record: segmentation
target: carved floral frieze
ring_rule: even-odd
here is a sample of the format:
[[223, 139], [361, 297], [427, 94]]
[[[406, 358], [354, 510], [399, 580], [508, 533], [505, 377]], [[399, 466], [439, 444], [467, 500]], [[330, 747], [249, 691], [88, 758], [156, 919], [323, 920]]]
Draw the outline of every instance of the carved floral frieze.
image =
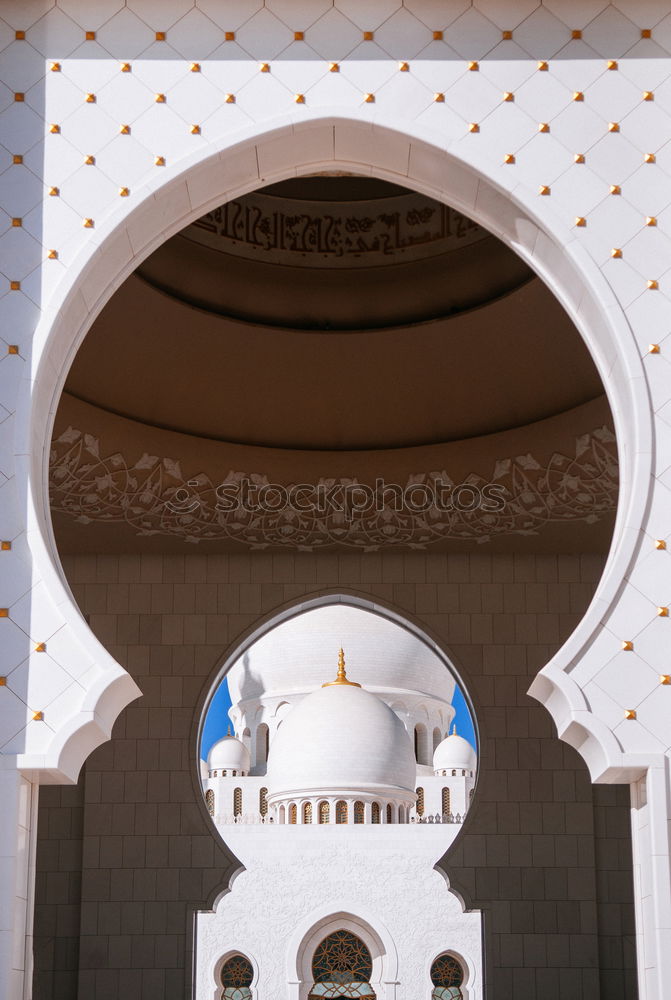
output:
[[[444, 540], [487, 540], [501, 535], [535, 535], [547, 524], [580, 520], [592, 524], [615, 509], [618, 495], [618, 465], [614, 433], [602, 426], [577, 438], [573, 455], [555, 453], [541, 462], [531, 454], [504, 457], [496, 461], [489, 477], [473, 473], [456, 484], [445, 470], [416, 473], [402, 484], [380, 490], [352, 478], [325, 479], [309, 484], [276, 484], [263, 474], [230, 470], [218, 483], [205, 473], [186, 479], [177, 459], [146, 454], [131, 462], [121, 453], [106, 454], [97, 437], [70, 426], [51, 443], [50, 480], [52, 510], [67, 515], [80, 523], [126, 523], [135, 534], [173, 536], [189, 542], [232, 540], [254, 549], [278, 546], [310, 551], [338, 545], [369, 552], [394, 545], [422, 549]], [[468, 498], [466, 503], [421, 503], [421, 497], [457, 495]], [[300, 504], [281, 502], [285, 495], [300, 496]], [[375, 502], [357, 502], [367, 489]], [[398, 494], [412, 501], [398, 505]], [[472, 496], [485, 497], [473, 507]], [[353, 503], [338, 503], [349, 496]]]

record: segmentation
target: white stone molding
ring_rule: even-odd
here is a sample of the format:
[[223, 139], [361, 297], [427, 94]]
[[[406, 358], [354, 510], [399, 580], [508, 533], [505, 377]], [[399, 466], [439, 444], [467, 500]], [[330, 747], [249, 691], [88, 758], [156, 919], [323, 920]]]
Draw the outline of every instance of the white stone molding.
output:
[[347, 930], [359, 937], [369, 949], [372, 960], [371, 983], [382, 1000], [393, 997], [398, 974], [398, 955], [392, 937], [380, 921], [362, 912], [360, 907], [343, 904], [337, 911], [324, 907], [323, 912], [311, 912], [295, 929], [287, 949], [287, 976], [289, 1000], [306, 1000], [313, 981], [311, 964], [314, 951], [323, 939], [337, 930]]
[[242, 954], [251, 964], [253, 971], [253, 977], [249, 988], [254, 1000], [258, 997], [259, 965], [258, 961], [253, 953], [252, 954], [247, 946], [244, 951], [236, 948], [228, 948], [218, 957], [213, 959], [210, 964], [209, 971], [209, 977], [212, 987], [211, 1000], [220, 1000], [223, 990], [221, 983], [221, 973], [224, 965], [227, 960], [235, 955]]
[[424, 981], [428, 983], [426, 995], [426, 1000], [431, 1000], [433, 992], [430, 972], [434, 961], [442, 955], [450, 955], [459, 963], [464, 973], [464, 977], [461, 989], [463, 1000], [469, 1000], [474, 996], [477, 977], [477, 967], [471, 958], [448, 946], [446, 948], [432, 956], [425, 966], [425, 972]]

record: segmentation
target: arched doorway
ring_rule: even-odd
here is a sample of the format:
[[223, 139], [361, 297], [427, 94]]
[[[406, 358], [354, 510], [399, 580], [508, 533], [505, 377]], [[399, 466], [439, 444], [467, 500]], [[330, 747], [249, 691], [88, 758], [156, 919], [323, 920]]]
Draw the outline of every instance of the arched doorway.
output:
[[369, 949], [361, 939], [348, 930], [337, 930], [329, 934], [316, 948], [312, 961], [312, 972], [314, 980], [307, 1000], [321, 1000], [321, 998], [363, 998], [374, 1000], [376, 995], [370, 983], [372, 972], [372, 960]]

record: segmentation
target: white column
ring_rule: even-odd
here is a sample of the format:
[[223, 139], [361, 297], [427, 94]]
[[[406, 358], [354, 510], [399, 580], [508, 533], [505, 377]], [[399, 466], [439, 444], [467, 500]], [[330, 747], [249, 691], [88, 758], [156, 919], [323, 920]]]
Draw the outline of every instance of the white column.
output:
[[671, 995], [671, 841], [670, 833], [671, 815], [671, 793], [668, 758], [659, 754], [658, 763], [649, 767], [646, 776], [631, 785], [632, 819], [632, 838], [637, 945], [639, 1000], [667, 1000]]
[[33, 925], [38, 786], [25, 779], [14, 768], [0, 770], [0, 979], [7, 992], [3, 994], [8, 1000], [28, 1000], [32, 996], [33, 952]]

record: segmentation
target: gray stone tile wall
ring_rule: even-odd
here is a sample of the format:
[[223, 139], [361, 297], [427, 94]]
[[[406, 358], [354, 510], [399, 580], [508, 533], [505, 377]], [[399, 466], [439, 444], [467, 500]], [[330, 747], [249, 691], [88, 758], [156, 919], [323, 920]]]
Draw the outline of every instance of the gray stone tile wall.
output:
[[463, 833], [444, 862], [453, 884], [470, 905], [484, 910], [487, 1000], [633, 1000], [635, 996], [631, 852], [627, 789], [593, 787], [579, 755], [556, 738], [548, 713], [525, 694], [532, 677], [577, 625], [593, 593], [604, 563], [601, 556], [426, 555], [393, 553], [358, 555], [256, 553], [232, 556], [78, 556], [64, 560], [71, 586], [94, 632], [138, 682], [144, 696], [124, 712], [110, 741], [91, 756], [76, 788], [42, 789], [39, 830], [34, 1000], [188, 1000], [191, 975], [192, 915], [225, 886], [234, 864], [212, 831], [200, 797], [194, 755], [198, 708], [218, 665], [246, 631], [287, 603], [337, 590], [375, 598], [409, 617], [445, 643], [474, 701], [481, 737], [481, 770], [474, 805]]

